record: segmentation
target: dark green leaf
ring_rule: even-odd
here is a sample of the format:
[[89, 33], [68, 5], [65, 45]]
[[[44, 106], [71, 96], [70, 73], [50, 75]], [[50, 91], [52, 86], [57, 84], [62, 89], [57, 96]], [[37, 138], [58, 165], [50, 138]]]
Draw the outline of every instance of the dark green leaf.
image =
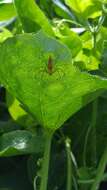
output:
[[103, 50], [102, 59], [101, 70], [105, 77], [106, 75], [107, 77], [107, 41], [104, 41], [103, 46]]
[[44, 143], [44, 138], [40, 136], [35, 135], [31, 135], [33, 134], [27, 131], [16, 130], [16, 131], [11, 132], [3, 134], [4, 135], [0, 136], [0, 157], [5, 156], [21, 155], [25, 154], [34, 153], [38, 153], [42, 151], [43, 151], [44, 144], [43, 141]]
[[44, 14], [42, 11], [35, 2], [34, 0], [22, 0], [24, 1], [18, 0], [14, 0], [14, 3], [18, 14], [20, 18], [23, 25], [23, 27], [26, 33], [27, 32], [33, 32], [37, 31], [40, 27], [50, 35], [54, 35], [51, 24], [49, 23], [48, 19]]

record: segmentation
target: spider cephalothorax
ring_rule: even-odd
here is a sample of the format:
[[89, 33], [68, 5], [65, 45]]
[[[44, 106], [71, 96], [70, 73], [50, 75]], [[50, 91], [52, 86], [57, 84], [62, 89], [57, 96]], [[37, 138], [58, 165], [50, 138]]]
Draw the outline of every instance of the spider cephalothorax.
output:
[[48, 59], [47, 70], [48, 74], [51, 75], [54, 73], [54, 69], [53, 60], [51, 56], [50, 55]]

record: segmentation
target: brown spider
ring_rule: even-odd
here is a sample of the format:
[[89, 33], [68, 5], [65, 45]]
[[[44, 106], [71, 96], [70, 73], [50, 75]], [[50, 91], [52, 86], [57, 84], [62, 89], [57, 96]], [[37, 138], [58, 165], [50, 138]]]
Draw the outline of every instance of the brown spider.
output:
[[58, 72], [59, 76], [60, 74], [59, 70], [63, 70], [59, 67], [58, 66], [57, 70], [55, 69], [53, 61], [51, 54], [48, 59], [47, 67], [45, 71], [50, 75], [51, 75], [56, 72]]
[[48, 59], [47, 70], [48, 74], [51, 75], [54, 73], [54, 69], [52, 57], [50, 55]]
[[[62, 79], [63, 73], [63, 72], [61, 68], [59, 67], [56, 68], [58, 69], [55, 68], [54, 61], [51, 55], [49, 55], [46, 65], [46, 67], [44, 68], [40, 68], [39, 72], [42, 72], [42, 78], [45, 74], [46, 73], [51, 76], [55, 73], [59, 73], [58, 74]], [[60, 73], [60, 71], [61, 71], [61, 72]], [[37, 76], [37, 75], [36, 74], [36, 76]], [[59, 77], [58, 76], [58, 78], [59, 78]]]

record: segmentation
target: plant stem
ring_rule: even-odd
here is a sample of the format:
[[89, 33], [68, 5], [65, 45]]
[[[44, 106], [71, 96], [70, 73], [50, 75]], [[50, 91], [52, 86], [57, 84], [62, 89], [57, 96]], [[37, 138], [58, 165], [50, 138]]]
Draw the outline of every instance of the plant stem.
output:
[[45, 147], [43, 161], [42, 165], [41, 180], [40, 190], [47, 190], [48, 180], [48, 174], [49, 166], [50, 156], [51, 142], [53, 133], [46, 133], [46, 138]]
[[74, 188], [75, 190], [79, 190], [78, 187], [77, 181], [73, 175], [73, 182]]
[[87, 165], [86, 161], [87, 159], [87, 149], [89, 137], [91, 131], [91, 127], [89, 126], [86, 133], [84, 145], [83, 152], [83, 164], [85, 168]]
[[70, 151], [71, 147], [70, 140], [68, 137], [65, 142], [67, 155], [67, 186], [66, 190], [72, 190], [72, 165], [71, 154], [70, 156], [71, 152], [71, 149]]
[[92, 34], [93, 47], [94, 52], [96, 53], [96, 42], [97, 32], [95, 30]]
[[96, 45], [97, 39], [97, 34], [98, 34], [100, 29], [103, 24], [104, 21], [106, 17], [104, 14], [99, 18], [98, 25], [96, 26], [91, 26], [88, 22], [88, 27], [92, 35], [92, 38], [93, 50], [96, 56], [97, 56], [96, 47], [97, 43]]
[[104, 172], [107, 162], [107, 148], [106, 148], [102, 156], [97, 170], [97, 174], [94, 182], [91, 188], [91, 190], [97, 190], [99, 187], [100, 183], [102, 180]]
[[91, 126], [91, 156], [92, 154], [91, 160], [93, 165], [96, 165], [96, 127], [97, 115], [98, 99], [96, 99], [93, 103], [92, 117]]
[[98, 99], [94, 100], [94, 101], [92, 105], [92, 115], [91, 122], [86, 134], [84, 146], [83, 155], [83, 163], [86, 168], [87, 164], [86, 161], [87, 159], [86, 160], [87, 156], [87, 146], [89, 141], [90, 141], [91, 153], [91, 161], [92, 165], [96, 165], [96, 127], [97, 115]]
[[99, 32], [100, 29], [105, 20], [106, 16], [107, 15], [102, 15], [99, 19], [98, 25], [96, 29], [96, 32]]
[[[84, 180], [80, 179], [79, 178], [78, 183], [81, 184], [93, 184], [94, 183], [96, 179], [92, 179], [94, 178], [86, 180], [82, 179]], [[99, 181], [102, 181], [106, 182], [107, 180], [107, 174], [105, 174], [107, 173], [103, 174], [102, 179]]]
[[37, 176], [35, 176], [33, 184], [34, 190], [37, 190], [36, 184], [37, 178]]

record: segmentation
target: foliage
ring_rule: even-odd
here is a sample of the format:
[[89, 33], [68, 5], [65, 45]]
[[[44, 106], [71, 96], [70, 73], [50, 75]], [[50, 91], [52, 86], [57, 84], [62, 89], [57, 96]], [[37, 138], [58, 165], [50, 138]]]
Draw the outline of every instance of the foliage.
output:
[[[107, 66], [106, 62], [107, 56], [107, 1], [95, 0], [71, 0], [50, 0], [46, 1], [42, 0], [37, 1], [31, 0], [14, 0], [14, 2], [2, 0], [0, 3], [0, 94], [0, 161], [1, 168], [0, 179], [0, 189], [11, 189], [15, 190], [19, 189], [44, 190], [98, 190], [102, 190], [101, 181], [107, 181], [106, 165], [107, 161], [107, 110], [106, 106], [107, 102]], [[4, 164], [13, 169], [9, 174], [4, 168]], [[17, 167], [19, 167], [25, 178], [20, 179], [20, 174]], [[16, 170], [17, 176], [14, 175]], [[14, 181], [10, 179], [14, 177]]]

